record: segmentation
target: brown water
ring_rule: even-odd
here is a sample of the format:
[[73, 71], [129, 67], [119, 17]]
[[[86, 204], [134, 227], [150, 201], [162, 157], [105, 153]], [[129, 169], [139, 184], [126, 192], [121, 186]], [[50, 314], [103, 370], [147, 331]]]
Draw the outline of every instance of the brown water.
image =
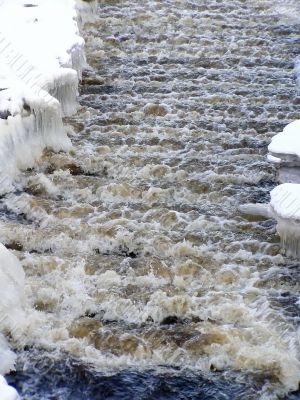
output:
[[[20, 179], [20, 190], [3, 198], [0, 240], [15, 251], [21, 260], [27, 275], [27, 294], [34, 311], [28, 314], [27, 343], [58, 358], [67, 355], [93, 367], [95, 373], [116, 369], [155, 370], [163, 366], [192, 369], [216, 378], [219, 371], [232, 371], [246, 386], [243, 398], [275, 398], [297, 388], [300, 376], [299, 347], [299, 265], [282, 255], [274, 221], [239, 214], [238, 206], [245, 203], [269, 202], [269, 191], [276, 185], [276, 169], [266, 161], [267, 146], [273, 134], [298, 117], [299, 104], [293, 68], [299, 49], [299, 25], [295, 5], [256, 0], [215, 0], [117, 1], [100, 1], [96, 23], [86, 27], [87, 57], [92, 68], [84, 76], [78, 114], [67, 121], [74, 148], [70, 154], [46, 153], [35, 170], [26, 172]], [[247, 392], [247, 375], [254, 372], [259, 389]], [[216, 397], [207, 398], [223, 398], [221, 388]]]

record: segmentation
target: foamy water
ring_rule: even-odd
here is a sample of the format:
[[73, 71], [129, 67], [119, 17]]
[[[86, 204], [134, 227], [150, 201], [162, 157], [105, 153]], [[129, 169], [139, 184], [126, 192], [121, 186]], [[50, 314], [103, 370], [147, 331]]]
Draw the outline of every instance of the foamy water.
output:
[[[67, 356], [92, 367], [96, 373], [114, 369], [121, 371], [130, 367], [136, 370], [166, 366], [181, 369], [191, 368], [215, 379], [219, 371], [237, 373], [237, 380], [244, 381], [244, 398], [276, 398], [298, 388], [300, 373], [299, 344], [299, 274], [296, 263], [282, 256], [274, 220], [240, 214], [239, 205], [268, 202], [270, 190], [276, 185], [276, 168], [268, 163], [266, 153], [271, 136], [285, 125], [298, 118], [299, 101], [293, 68], [299, 45], [299, 27], [290, 15], [295, 6], [291, 3], [282, 16], [282, 4], [274, 6], [271, 1], [178, 1], [121, 2], [99, 1], [97, 21], [86, 28], [87, 57], [92, 69], [84, 76], [80, 100], [82, 107], [76, 116], [66, 121], [74, 149], [68, 154], [46, 153], [37, 168], [22, 174], [18, 191], [1, 199], [0, 241], [12, 249], [21, 261], [26, 274], [26, 294], [31, 303], [25, 330], [27, 345], [40, 350], [32, 353], [37, 360], [45, 351], [57, 360]], [[245, 382], [249, 373], [257, 373], [257, 393], [253, 394]], [[19, 356], [26, 363], [27, 352]]]

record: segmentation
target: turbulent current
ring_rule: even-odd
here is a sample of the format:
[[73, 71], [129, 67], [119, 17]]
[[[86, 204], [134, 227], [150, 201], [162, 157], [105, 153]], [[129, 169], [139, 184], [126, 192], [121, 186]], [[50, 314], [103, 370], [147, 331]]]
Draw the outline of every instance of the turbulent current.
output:
[[268, 203], [270, 190], [277, 184], [277, 171], [266, 159], [267, 146], [272, 136], [300, 115], [294, 63], [300, 51], [299, 11], [294, 4], [260, 0], [184, 0], [122, 1], [99, 1], [97, 20], [85, 28], [86, 50], [90, 68], [85, 72], [80, 90], [80, 110], [65, 122], [74, 147], [70, 153], [45, 153], [37, 167], [20, 175], [17, 191], [1, 198], [0, 240], [20, 259], [26, 274], [27, 318], [22, 340], [26, 344], [24, 351], [18, 343], [12, 343], [18, 351], [17, 372], [9, 378], [25, 399], [282, 399], [297, 388], [300, 376], [299, 313], [299, 263], [282, 255], [275, 220], [241, 214], [238, 207], [246, 203]]

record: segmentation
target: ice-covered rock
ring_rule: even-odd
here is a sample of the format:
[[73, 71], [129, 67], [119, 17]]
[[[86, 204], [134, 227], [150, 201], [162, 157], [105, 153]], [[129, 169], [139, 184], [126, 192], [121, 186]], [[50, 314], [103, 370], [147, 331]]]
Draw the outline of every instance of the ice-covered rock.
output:
[[300, 165], [300, 120], [296, 120], [285, 127], [282, 132], [274, 136], [268, 148], [270, 154], [268, 159], [273, 162], [278, 162], [282, 161], [286, 163], [291, 166]]

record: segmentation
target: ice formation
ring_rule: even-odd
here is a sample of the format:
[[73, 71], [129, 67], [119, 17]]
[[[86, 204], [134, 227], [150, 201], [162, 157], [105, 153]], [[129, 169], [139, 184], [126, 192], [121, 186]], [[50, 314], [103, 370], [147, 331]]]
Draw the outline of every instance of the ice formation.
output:
[[[78, 81], [86, 64], [84, 50], [84, 42], [79, 33], [76, 8], [83, 11], [83, 17], [78, 18], [83, 23], [88, 20], [88, 16], [92, 9], [93, 1], [84, 7], [85, 1], [65, 0], [49, 2], [38, 0], [31, 4], [25, 4], [20, 0], [1, 0], [0, 5], [1, 9], [0, 20], [0, 127], [1, 134], [0, 147], [1, 164], [0, 175], [0, 194], [12, 190], [14, 181], [20, 169], [31, 167], [46, 147], [51, 148], [56, 151], [70, 149], [71, 144], [63, 127], [62, 116], [73, 114], [77, 108], [77, 97]], [[55, 29], [52, 28], [55, 20]]]
[[300, 220], [300, 185], [296, 184], [289, 183], [285, 183], [276, 187], [271, 193], [271, 206], [277, 216], [288, 219], [296, 220]]
[[85, 24], [85, 23], [92, 22], [94, 21], [94, 17], [96, 14], [97, 0], [77, 0], [76, 9], [77, 7], [78, 15], [78, 22], [81, 26]]
[[0, 92], [0, 108], [6, 113], [5, 118], [0, 119], [0, 130], [1, 134], [0, 147], [0, 195], [12, 189], [12, 185], [15, 177], [20, 169], [24, 169], [33, 166], [36, 161], [41, 155], [45, 147], [51, 148], [56, 151], [63, 150], [69, 150], [72, 144], [65, 133], [62, 121], [60, 103], [53, 97], [47, 98], [28, 91], [24, 87], [24, 91], [12, 89], [4, 90]]
[[277, 221], [277, 230], [281, 238], [282, 246], [286, 252], [287, 255], [295, 257], [300, 257], [300, 184], [285, 183], [276, 187], [271, 193], [271, 199], [270, 206]]

